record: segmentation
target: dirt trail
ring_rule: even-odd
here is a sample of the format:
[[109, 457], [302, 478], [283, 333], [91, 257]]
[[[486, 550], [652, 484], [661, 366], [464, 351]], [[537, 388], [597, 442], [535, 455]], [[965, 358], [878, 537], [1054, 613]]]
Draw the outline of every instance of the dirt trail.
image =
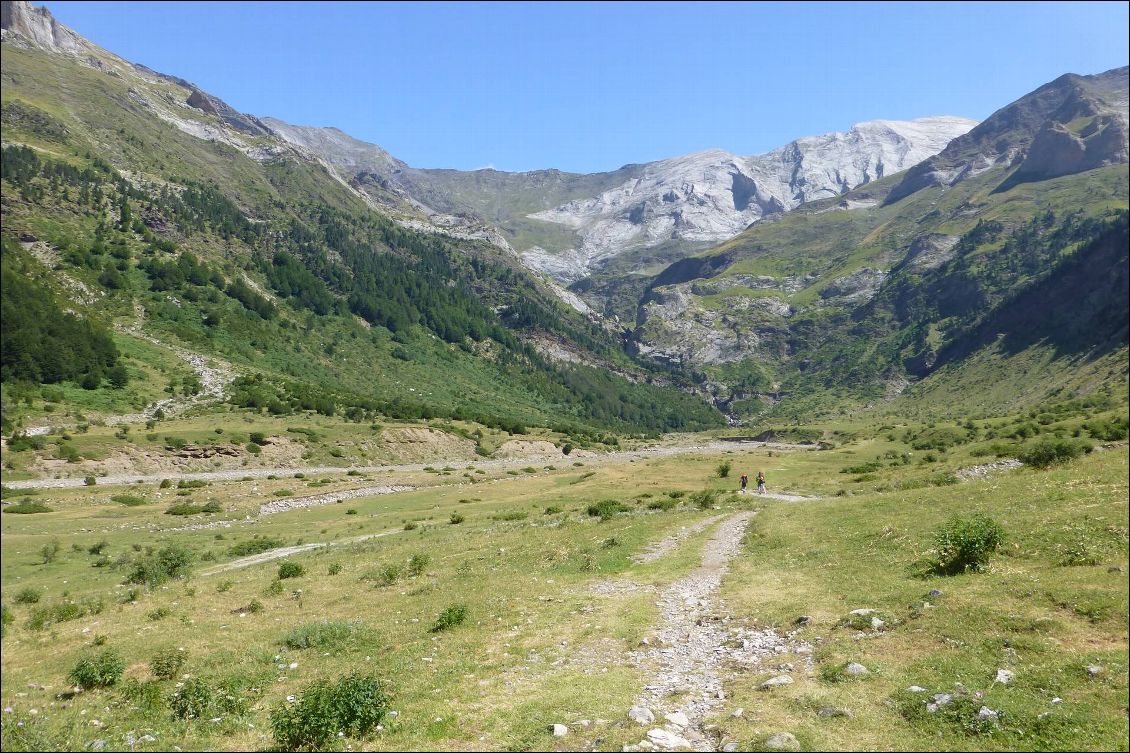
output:
[[[153, 474], [119, 474], [96, 477], [98, 485], [121, 485], [157, 483], [165, 479], [175, 482], [180, 480], [237, 481], [246, 478], [265, 478], [272, 475], [283, 476], [301, 473], [308, 475], [321, 474], [346, 474], [352, 471], [378, 474], [421, 471], [425, 468], [445, 461], [441, 459], [423, 463], [370, 466], [309, 466], [229, 469], [221, 471], [193, 472], [176, 472]], [[626, 463], [636, 460], [734, 449], [734, 443], [715, 442], [701, 445], [674, 447], [656, 447], [626, 451], [619, 451], [584, 457], [586, 466]], [[84, 486], [84, 478], [62, 478], [6, 481], [3, 485], [12, 489], [27, 489], [70, 488]], [[473, 461], [477, 469], [500, 469], [519, 468], [530, 465], [530, 458], [516, 458]], [[813, 500], [819, 498], [767, 493], [762, 496], [793, 501]], [[786, 449], [790, 446], [768, 444], [774, 449]], [[561, 456], [561, 461], [571, 460], [568, 456]], [[750, 443], [761, 448], [765, 443]]]
[[335, 542], [318, 542], [274, 549], [259, 554], [251, 555], [201, 571], [199, 575], [208, 576], [243, 568], [286, 557], [315, 549], [362, 542], [395, 534], [401, 532], [403, 528], [397, 528], [374, 534], [368, 534]]
[[[812, 647], [771, 629], [755, 630], [733, 624], [724, 604], [716, 595], [732, 559], [739, 553], [744, 532], [756, 513], [748, 510], [725, 518], [704, 547], [702, 565], [687, 576], [663, 589], [658, 600], [660, 620], [647, 646], [633, 656], [651, 676], [630, 715], [650, 727], [642, 744], [626, 746], [624, 750], [717, 750], [723, 742], [712, 738], [706, 725], [712, 715], [725, 703], [724, 682], [731, 664], [786, 673], [808, 666]], [[788, 661], [790, 653], [806, 657], [800, 660]]]
[[[167, 416], [173, 416], [195, 406], [223, 398], [226, 388], [235, 378], [235, 372], [229, 364], [219, 362], [183, 348], [165, 343], [150, 335], [143, 332], [141, 327], [143, 315], [139, 307], [134, 306], [139, 320], [129, 325], [116, 325], [115, 329], [171, 351], [190, 365], [202, 384], [202, 391], [195, 395], [170, 397], [150, 404], [143, 412], [109, 416], [100, 419], [107, 425], [142, 423], [154, 418], [159, 410]], [[27, 436], [39, 436], [48, 434], [54, 429], [70, 429], [78, 425], [73, 422], [31, 427], [25, 429]]]

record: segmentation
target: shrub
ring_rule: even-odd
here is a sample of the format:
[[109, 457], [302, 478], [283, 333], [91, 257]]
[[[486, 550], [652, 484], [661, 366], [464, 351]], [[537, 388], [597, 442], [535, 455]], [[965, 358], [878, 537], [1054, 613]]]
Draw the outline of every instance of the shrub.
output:
[[292, 630], [284, 637], [283, 642], [287, 647], [294, 649], [319, 648], [327, 649], [332, 648], [342, 648], [354, 634], [358, 627], [355, 623], [339, 621], [332, 622], [322, 621], [302, 625]]
[[450, 524], [460, 524], [465, 522], [465, 517], [461, 514], [457, 513], [453, 513], [450, 517]]
[[343, 566], [339, 563], [334, 562], [330, 564], [327, 570], [328, 575], [333, 576], [339, 574], [343, 571]]
[[402, 566], [398, 563], [389, 563], [380, 568], [374, 575], [367, 576], [366, 579], [377, 581], [379, 586], [389, 586], [395, 584], [401, 577], [404, 571]]
[[176, 516], [187, 516], [202, 513], [204, 509], [188, 501], [176, 503], [165, 510], [165, 514]]
[[1036, 444], [1031, 446], [1018, 454], [1018, 458], [1022, 463], [1036, 468], [1043, 469], [1078, 458], [1085, 452], [1091, 451], [1092, 447], [1088, 443], [1061, 439], [1046, 439]]
[[91, 475], [84, 476], [84, 485], [88, 486], [92, 486], [96, 485], [97, 481], [95, 476]]
[[280, 564], [278, 571], [278, 579], [281, 580], [299, 577], [305, 575], [305, 567], [299, 563], [287, 561]]
[[648, 503], [647, 508], [653, 510], [667, 511], [674, 508], [679, 504], [677, 500], [668, 498], [664, 499], [653, 500]]
[[122, 494], [111, 496], [111, 501], [127, 506], [139, 506], [147, 504], [147, 500], [145, 498], [135, 495]]
[[216, 717], [228, 714], [241, 714], [246, 712], [246, 703], [231, 682], [221, 682], [214, 685], [206, 680], [194, 677], [187, 680], [169, 696], [169, 707], [176, 717], [184, 720]]
[[43, 564], [48, 564], [54, 561], [56, 558], [60, 549], [59, 541], [54, 540], [43, 545], [40, 549], [40, 555]]
[[249, 436], [250, 442], [258, 446], [265, 446], [268, 442], [265, 435], [260, 432], [251, 432]]
[[719, 478], [727, 478], [731, 470], [732, 466], [731, 462], [728, 460], [721, 462], [717, 467], [717, 473]]
[[236, 543], [228, 549], [229, 554], [234, 557], [242, 557], [262, 553], [284, 545], [283, 540], [267, 537], [261, 537], [257, 535], [251, 539]]
[[190, 489], [203, 488], [208, 486], [208, 482], [198, 479], [193, 480], [179, 480], [176, 485], [178, 489]]
[[41, 597], [41, 592], [32, 587], [28, 587], [19, 591], [16, 595], [14, 600], [18, 603], [25, 604], [33, 604], [38, 603]]
[[452, 628], [461, 624], [466, 620], [469, 610], [466, 604], [459, 603], [448, 607], [441, 612], [432, 628], [429, 632], [440, 632]]
[[718, 492], [714, 490], [705, 489], [694, 493], [689, 497], [689, 501], [693, 504], [704, 510], [711, 509], [714, 505]]
[[171, 615], [172, 613], [171, 609], [165, 606], [161, 606], [151, 611], [147, 615], [148, 619], [152, 621], [159, 621]]
[[1102, 441], [1113, 441], [1126, 440], [1130, 431], [1130, 424], [1126, 417], [1118, 417], [1107, 420], [1095, 420], [1086, 422], [1084, 426], [1093, 438]]
[[216, 500], [210, 500], [201, 507], [200, 511], [203, 513], [218, 513], [223, 511], [221, 504]]
[[976, 514], [969, 518], [952, 517], [935, 535], [935, 549], [937, 560], [933, 570], [942, 574], [952, 574], [970, 571], [980, 571], [984, 569], [992, 555], [1005, 540], [1004, 529], [994, 520], [983, 514]]
[[192, 552], [180, 544], [170, 544], [155, 553], [146, 555], [136, 560], [127, 579], [127, 583], [142, 584], [152, 587], [161, 585], [170, 580], [184, 578], [189, 575], [194, 557]]
[[628, 508], [617, 500], [611, 499], [606, 499], [594, 504], [589, 505], [586, 509], [588, 515], [594, 517], [599, 517], [603, 520], [607, 520], [622, 512], [626, 512]]
[[270, 712], [270, 723], [277, 745], [284, 750], [324, 750], [341, 735], [363, 737], [373, 731], [385, 717], [389, 703], [379, 680], [373, 677], [353, 674], [341, 679], [334, 685], [322, 679], [308, 685], [294, 704], [277, 706]]
[[157, 488], [163, 489], [170, 488], [172, 484], [170, 479], [162, 479]]
[[179, 649], [167, 649], [159, 652], [152, 657], [149, 662], [150, 670], [155, 677], [162, 680], [171, 680], [177, 676], [187, 661], [187, 653]]
[[36, 502], [22, 501], [18, 503], [4, 507], [3, 510], [5, 513], [26, 514], [31, 514], [52, 512], [53, 510], [46, 505]]
[[85, 689], [114, 686], [121, 677], [125, 668], [125, 663], [118, 653], [112, 649], [107, 649], [95, 655], [82, 657], [68, 675], [68, 681]]
[[406, 531], [410, 531], [418, 529], [418, 523], [411, 521], [404, 523], [403, 529]]
[[231, 579], [226, 579], [217, 584], [216, 589], [217, 593], [225, 593], [233, 587], [234, 583]]
[[559, 506], [553, 505], [547, 507], [544, 512], [545, 515], [553, 515], [562, 512], [562, 508]]
[[80, 602], [69, 601], [56, 604], [37, 607], [31, 614], [28, 621], [28, 628], [32, 630], [41, 630], [55, 623], [75, 620], [87, 615], [100, 613], [103, 609], [103, 601], [87, 599]]
[[422, 574], [431, 561], [430, 555], [423, 553], [418, 553], [413, 555], [410, 559], [407, 570], [409, 576], [416, 577]]

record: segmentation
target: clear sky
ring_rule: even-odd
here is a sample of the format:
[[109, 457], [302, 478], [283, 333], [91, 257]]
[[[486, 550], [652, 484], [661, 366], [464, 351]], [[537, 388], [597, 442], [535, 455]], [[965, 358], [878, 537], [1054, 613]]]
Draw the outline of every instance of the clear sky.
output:
[[864, 119], [904, 119], [943, 114], [982, 119], [1014, 99], [1067, 72], [1091, 74], [1128, 64], [1128, 2], [1010, 3], [578, 3], [42, 2], [67, 26], [122, 57], [189, 80], [241, 111], [303, 125], [335, 126], [360, 139], [376, 143], [413, 166], [523, 170], [551, 167], [589, 173], [717, 147], [742, 155], [760, 154], [800, 136], [843, 130]]

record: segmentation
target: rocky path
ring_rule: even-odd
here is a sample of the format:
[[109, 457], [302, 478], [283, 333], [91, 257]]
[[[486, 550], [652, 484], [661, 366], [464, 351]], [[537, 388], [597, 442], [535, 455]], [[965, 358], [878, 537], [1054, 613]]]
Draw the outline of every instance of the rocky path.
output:
[[261, 553], [244, 557], [201, 571], [200, 576], [209, 576], [259, 564], [316, 549], [355, 543], [388, 536], [401, 532], [404, 528], [396, 528], [373, 534], [368, 534], [336, 542], [318, 542], [274, 549]]
[[[115, 329], [173, 352], [190, 366], [201, 382], [202, 388], [196, 395], [174, 396], [154, 402], [138, 413], [108, 416], [100, 419], [107, 425], [142, 423], [154, 418], [159, 410], [169, 417], [192, 407], [223, 398], [226, 388], [236, 377], [232, 367], [183, 348], [165, 343], [150, 335], [143, 332], [141, 327], [142, 313], [137, 306], [138, 321], [129, 325], [117, 325]], [[46, 435], [54, 429], [72, 429], [78, 424], [70, 422], [41, 426], [29, 427], [24, 432], [29, 436]]]
[[[349, 472], [373, 473], [417, 472], [444, 460], [434, 460], [426, 463], [369, 466], [309, 466], [231, 469], [218, 471], [186, 472], [175, 472], [152, 474], [119, 474], [96, 477], [98, 485], [121, 485], [155, 483], [168, 479], [173, 482], [183, 480], [236, 481], [248, 478], [265, 478], [273, 475], [284, 476], [302, 473], [307, 475], [322, 474], [345, 474]], [[636, 460], [733, 449], [735, 444], [716, 442], [708, 444], [678, 447], [654, 447], [637, 450], [621, 451], [584, 457], [587, 466], [632, 462]], [[5, 481], [4, 486], [13, 489], [25, 489], [70, 488], [84, 486], [83, 477], [61, 478]], [[474, 466], [481, 469], [498, 469], [519, 468], [530, 465], [531, 458], [523, 457], [475, 461]], [[766, 493], [762, 496], [793, 501], [809, 500], [818, 498]], [[786, 445], [767, 445], [775, 449], [788, 449]], [[764, 443], [750, 443], [759, 447]]]
[[739, 553], [744, 532], [756, 513], [747, 510], [724, 519], [704, 548], [702, 565], [687, 576], [664, 589], [659, 597], [660, 622], [633, 659], [647, 670], [651, 678], [628, 717], [648, 728], [644, 739], [624, 750], [671, 750], [688, 749], [707, 751], [731, 748], [726, 742], [715, 738], [708, 720], [726, 704], [724, 679], [736, 666], [777, 672], [776, 685], [792, 683], [791, 672], [809, 666], [812, 647], [771, 629], [755, 630], [735, 624], [716, 594], [733, 558]]

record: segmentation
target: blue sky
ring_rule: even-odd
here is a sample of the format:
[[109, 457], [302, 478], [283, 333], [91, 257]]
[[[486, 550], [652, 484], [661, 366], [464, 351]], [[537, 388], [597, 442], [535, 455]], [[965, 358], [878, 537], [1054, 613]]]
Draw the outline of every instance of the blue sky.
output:
[[982, 119], [1021, 95], [1067, 72], [1093, 74], [1127, 64], [1128, 3], [541, 3], [73, 2], [44, 2], [61, 22], [126, 59], [188, 79], [242, 111], [305, 125], [336, 126], [358, 138], [378, 144], [413, 166], [518, 170], [549, 168], [591, 173], [714, 147], [746, 155], [763, 153], [797, 137], [845, 129], [858, 121], [946, 114]]

